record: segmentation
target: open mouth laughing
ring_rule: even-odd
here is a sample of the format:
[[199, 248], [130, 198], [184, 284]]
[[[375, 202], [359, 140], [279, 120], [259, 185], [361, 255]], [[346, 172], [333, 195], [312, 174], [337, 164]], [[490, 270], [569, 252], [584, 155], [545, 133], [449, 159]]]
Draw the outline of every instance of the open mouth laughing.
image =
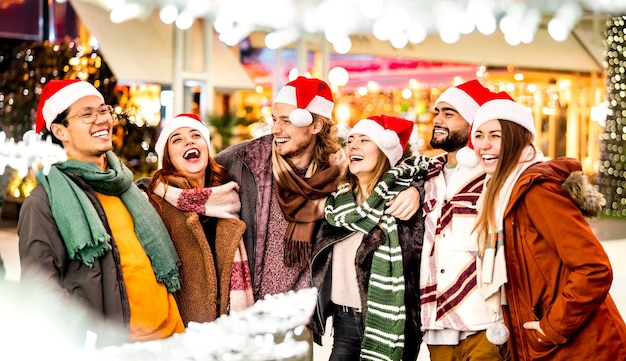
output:
[[184, 153], [183, 157], [185, 160], [198, 159], [200, 156], [200, 152], [198, 149], [194, 148], [188, 150]]

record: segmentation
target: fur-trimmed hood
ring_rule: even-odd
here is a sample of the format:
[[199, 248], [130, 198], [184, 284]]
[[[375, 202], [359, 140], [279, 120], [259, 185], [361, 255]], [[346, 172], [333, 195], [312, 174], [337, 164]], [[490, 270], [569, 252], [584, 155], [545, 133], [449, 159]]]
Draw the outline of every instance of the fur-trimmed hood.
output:
[[585, 217], [596, 217], [600, 215], [602, 207], [605, 203], [605, 198], [598, 190], [596, 186], [592, 185], [588, 180], [588, 176], [583, 173], [581, 165], [577, 159], [562, 157], [556, 159], [535, 164], [530, 167], [522, 174], [517, 183], [508, 206], [507, 213], [521, 196], [534, 184], [540, 182], [553, 182], [561, 185], [561, 187], [575, 203]]
[[606, 201], [603, 195], [598, 191], [597, 187], [589, 183], [588, 178], [582, 171], [575, 171], [569, 175], [567, 179], [563, 182], [562, 187], [578, 206], [586, 217], [596, 217], [600, 215], [603, 206], [605, 205]]

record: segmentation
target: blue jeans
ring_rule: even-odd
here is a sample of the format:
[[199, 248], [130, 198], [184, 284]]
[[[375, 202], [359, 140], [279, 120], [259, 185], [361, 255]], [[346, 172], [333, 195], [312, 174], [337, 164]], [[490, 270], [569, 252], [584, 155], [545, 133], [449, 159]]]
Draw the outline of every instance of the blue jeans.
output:
[[364, 317], [362, 313], [349, 310], [346, 312], [336, 306], [333, 315], [333, 346], [329, 361], [359, 361], [360, 357], [361, 345], [364, 334]]

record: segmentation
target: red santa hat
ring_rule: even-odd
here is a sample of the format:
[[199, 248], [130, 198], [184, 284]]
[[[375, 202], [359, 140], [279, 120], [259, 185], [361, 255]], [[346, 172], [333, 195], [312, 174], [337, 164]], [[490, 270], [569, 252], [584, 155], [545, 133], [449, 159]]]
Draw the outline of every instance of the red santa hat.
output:
[[435, 107], [440, 102], [446, 102], [453, 106], [456, 110], [467, 122], [471, 124], [474, 118], [475, 113], [484, 102], [490, 99], [493, 94], [490, 90], [484, 87], [478, 80], [474, 79], [456, 86], [450, 87], [439, 96], [435, 103]]
[[280, 89], [275, 98], [273, 103], [284, 103], [298, 107], [290, 113], [289, 118], [292, 124], [298, 127], [306, 127], [312, 123], [312, 113], [328, 118], [332, 118], [332, 112], [334, 103], [331, 90], [327, 83], [319, 79], [300, 76], [288, 83]]
[[476, 113], [470, 134], [470, 138], [473, 142], [476, 131], [481, 125], [491, 120], [500, 119], [513, 122], [527, 129], [532, 135], [532, 142], [536, 137], [536, 132], [533, 115], [530, 109], [518, 103], [506, 92], [496, 93], [493, 98], [481, 106]]
[[531, 132], [533, 141], [535, 140], [536, 134], [532, 112], [526, 107], [518, 103], [507, 93], [503, 91], [492, 95], [491, 99], [484, 103], [476, 112], [473, 123], [470, 130], [468, 146], [463, 148], [458, 151], [456, 157], [459, 164], [468, 167], [473, 167], [478, 164], [478, 160], [474, 151], [473, 143], [476, 131], [479, 127], [488, 121], [496, 119], [502, 119], [514, 122], [522, 126]]
[[104, 104], [104, 99], [102, 95], [91, 83], [77, 79], [70, 80], [51, 80], [44, 86], [39, 99], [38, 108], [36, 118], [36, 132], [39, 133], [43, 130], [44, 126], [49, 130], [51, 124], [59, 115], [70, 107], [73, 103], [82, 98], [88, 96], [96, 96], [100, 98]]
[[199, 131], [207, 143], [208, 145], [210, 142], [210, 135], [209, 130], [198, 116], [194, 114], [183, 113], [167, 121], [158, 136], [155, 146], [155, 150], [160, 160], [163, 160], [164, 150], [169, 138], [174, 131], [182, 127], [188, 127]]
[[352, 129], [348, 133], [347, 137], [356, 134], [360, 134], [368, 136], [379, 148], [387, 157], [391, 166], [395, 166], [397, 162], [401, 159], [405, 147], [408, 142], [414, 127], [414, 123], [408, 120], [384, 115], [372, 116], [358, 121]]
[[[485, 87], [478, 81], [478, 80], [474, 79], [456, 86], [451, 87], [444, 91], [436, 101], [435, 106], [440, 102], [445, 102], [453, 106], [462, 117], [471, 125], [474, 120], [475, 114], [479, 107], [487, 101], [493, 98], [495, 94]], [[472, 168], [478, 165], [478, 161], [473, 150], [470, 137], [468, 137], [468, 145], [458, 150], [456, 156], [457, 162], [466, 167]]]

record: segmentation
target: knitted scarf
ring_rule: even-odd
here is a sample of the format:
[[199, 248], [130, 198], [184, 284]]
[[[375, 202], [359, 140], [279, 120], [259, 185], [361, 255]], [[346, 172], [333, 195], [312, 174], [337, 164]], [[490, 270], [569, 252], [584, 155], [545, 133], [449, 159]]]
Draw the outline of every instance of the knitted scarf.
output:
[[[318, 170], [316, 163], [311, 163], [304, 178], [298, 176], [284, 158], [278, 155], [273, 143], [272, 158], [272, 165], [276, 188], [276, 195], [283, 214], [288, 223], [284, 238], [284, 264], [289, 267], [298, 266], [304, 269], [309, 266], [311, 255], [311, 240], [314, 230], [315, 222], [323, 217], [323, 199], [335, 191], [341, 171], [340, 159], [332, 157], [337, 160], [326, 169]], [[337, 152], [343, 155], [343, 151]]]
[[385, 235], [385, 243], [374, 252], [367, 294], [367, 311], [365, 317], [365, 331], [361, 349], [361, 360], [400, 360], [403, 354], [406, 313], [405, 306], [405, 285], [402, 256], [396, 222], [395, 218], [384, 213], [386, 203], [409, 186], [419, 172], [426, 171], [428, 162], [422, 157], [412, 157], [404, 161], [385, 174], [365, 202], [357, 206], [353, 192], [348, 183], [341, 184], [336, 191], [327, 200], [325, 210], [325, 218], [331, 225], [368, 234], [378, 224]]
[[[504, 248], [505, 241], [504, 236], [504, 213], [508, 205], [514, 186], [521, 175], [527, 168], [536, 163], [543, 161], [543, 153], [539, 150], [529, 146], [523, 151], [518, 165], [508, 177], [499, 193], [495, 209], [495, 221], [497, 229], [496, 234], [489, 234], [487, 239], [486, 248], [483, 255], [477, 259], [477, 280], [479, 288], [488, 306], [494, 311], [499, 312], [504, 300], [502, 300], [503, 293], [501, 288], [507, 281], [506, 262]], [[482, 195], [478, 202], [480, 208], [482, 208], [483, 198]], [[487, 180], [485, 188], [490, 184]]]
[[[241, 206], [237, 183], [232, 181], [219, 186], [202, 188], [181, 189], [170, 184], [166, 186], [160, 182], [154, 188], [153, 192], [181, 211], [188, 212], [195, 212], [199, 214], [216, 218], [234, 218], [239, 219], [239, 213]], [[242, 236], [238, 248], [234, 255], [230, 278], [229, 300], [230, 311], [240, 311], [250, 306], [254, 303], [251, 280], [247, 255]]]
[[111, 236], [107, 231], [93, 204], [83, 189], [68, 177], [68, 174], [80, 174], [82, 179], [95, 191], [107, 195], [120, 197], [133, 219], [135, 233], [149, 258], [157, 280], [165, 285], [170, 292], [174, 292], [180, 288], [180, 281], [178, 271], [179, 260], [168, 233], [158, 214], [140, 190], [134, 185], [132, 173], [110, 150], [106, 154], [108, 169], [103, 171], [96, 163], [79, 161], [72, 159], [54, 164], [46, 177], [41, 168], [36, 175], [37, 182], [43, 186], [48, 196], [51, 211], [67, 248], [70, 259], [82, 261], [85, 265], [92, 267], [96, 259], [112, 249]]

